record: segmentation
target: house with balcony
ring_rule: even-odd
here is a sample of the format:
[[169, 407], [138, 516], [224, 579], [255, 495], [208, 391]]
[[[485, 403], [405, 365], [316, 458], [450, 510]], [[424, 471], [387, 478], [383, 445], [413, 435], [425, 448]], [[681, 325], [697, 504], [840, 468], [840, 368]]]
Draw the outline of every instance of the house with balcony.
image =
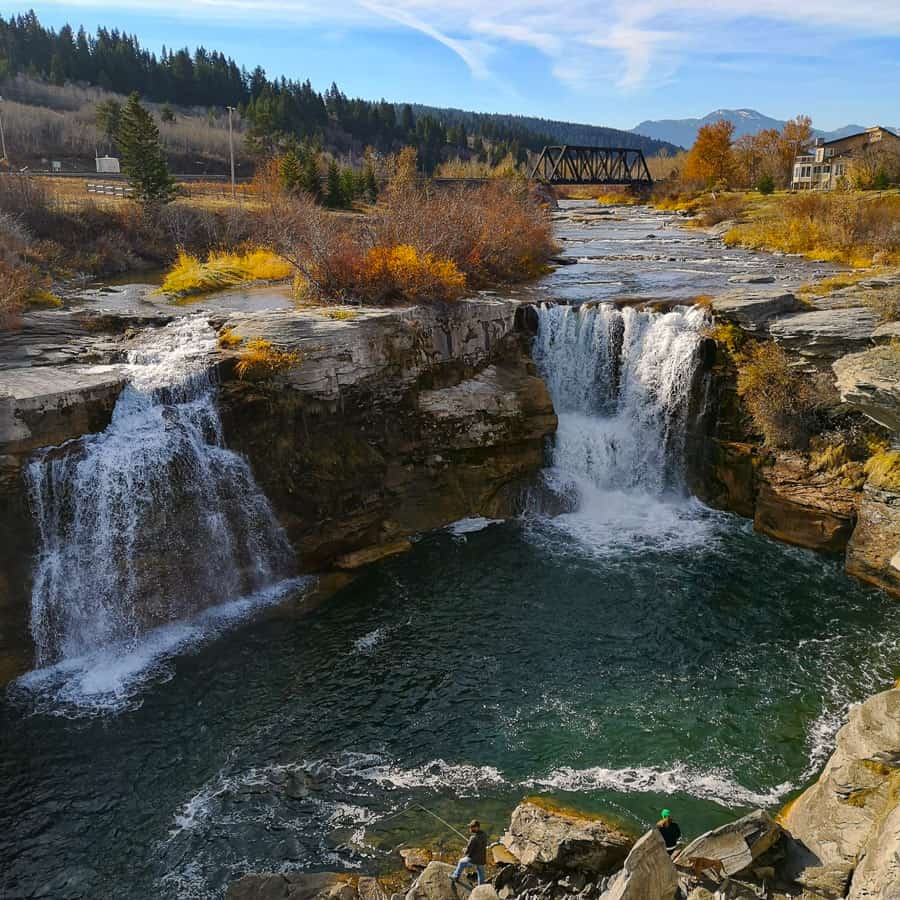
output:
[[791, 183], [791, 190], [834, 190], [849, 174], [849, 165], [853, 158], [868, 150], [878, 147], [885, 147], [900, 155], [900, 137], [882, 126], [875, 126], [863, 132], [829, 141], [818, 140], [813, 146], [795, 157]]

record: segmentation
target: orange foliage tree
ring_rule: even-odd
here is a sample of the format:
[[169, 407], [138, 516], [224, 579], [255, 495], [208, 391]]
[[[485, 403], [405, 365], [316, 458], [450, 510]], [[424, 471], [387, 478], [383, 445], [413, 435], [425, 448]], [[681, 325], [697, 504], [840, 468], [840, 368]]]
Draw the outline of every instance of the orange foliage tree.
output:
[[732, 142], [734, 125], [726, 120], [720, 120], [714, 123], [702, 126], [699, 131], [695, 142], [688, 155], [683, 172], [683, 179], [689, 182], [698, 182], [710, 187], [720, 184], [730, 186], [735, 179], [737, 168]]

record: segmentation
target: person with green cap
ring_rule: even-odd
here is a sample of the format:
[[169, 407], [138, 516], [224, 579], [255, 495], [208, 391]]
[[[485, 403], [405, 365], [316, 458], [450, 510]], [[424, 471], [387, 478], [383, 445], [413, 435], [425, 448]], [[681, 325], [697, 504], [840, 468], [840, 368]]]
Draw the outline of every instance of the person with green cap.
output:
[[453, 882], [459, 881], [465, 869], [470, 866], [475, 868], [479, 885], [485, 883], [485, 867], [487, 860], [487, 853], [488, 839], [487, 835], [481, 828], [479, 820], [472, 820], [469, 824], [468, 828], [471, 836], [466, 847], [464, 856], [460, 860], [450, 877]]
[[678, 824], [672, 819], [670, 810], [666, 808], [661, 810], [661, 819], [657, 822], [656, 826], [664, 840], [667, 852], [672, 853], [676, 850], [681, 837], [681, 830]]

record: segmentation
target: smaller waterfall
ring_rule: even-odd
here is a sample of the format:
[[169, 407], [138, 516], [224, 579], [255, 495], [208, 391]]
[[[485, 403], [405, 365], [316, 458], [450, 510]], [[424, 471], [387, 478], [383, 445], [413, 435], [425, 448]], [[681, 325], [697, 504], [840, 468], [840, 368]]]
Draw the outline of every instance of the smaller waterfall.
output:
[[684, 451], [692, 393], [698, 369], [704, 311], [696, 306], [659, 313], [601, 304], [580, 306], [544, 305], [539, 309], [539, 327], [533, 350], [534, 358], [547, 383], [559, 418], [548, 479], [556, 490], [573, 496], [579, 518], [578, 533], [594, 532], [593, 540], [606, 543], [618, 534], [624, 540], [641, 539], [672, 522], [672, 503], [686, 500]]
[[244, 458], [225, 448], [207, 358], [215, 346], [215, 333], [201, 317], [188, 317], [156, 333], [129, 354], [129, 384], [122, 390], [107, 430], [63, 447], [44, 450], [26, 471], [41, 543], [32, 593], [32, 629], [39, 667], [88, 655], [107, 648], [131, 646], [150, 629], [189, 618], [203, 609], [266, 588], [289, 574], [292, 556], [289, 544]]

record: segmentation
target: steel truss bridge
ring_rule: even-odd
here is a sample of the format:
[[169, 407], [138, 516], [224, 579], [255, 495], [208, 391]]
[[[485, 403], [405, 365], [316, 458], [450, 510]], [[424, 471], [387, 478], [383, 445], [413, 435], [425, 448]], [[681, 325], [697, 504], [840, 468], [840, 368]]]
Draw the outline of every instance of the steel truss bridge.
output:
[[573, 185], [586, 184], [619, 185], [638, 187], [650, 186], [653, 182], [642, 151], [638, 149], [564, 145], [544, 147], [532, 171], [532, 178], [548, 184]]

